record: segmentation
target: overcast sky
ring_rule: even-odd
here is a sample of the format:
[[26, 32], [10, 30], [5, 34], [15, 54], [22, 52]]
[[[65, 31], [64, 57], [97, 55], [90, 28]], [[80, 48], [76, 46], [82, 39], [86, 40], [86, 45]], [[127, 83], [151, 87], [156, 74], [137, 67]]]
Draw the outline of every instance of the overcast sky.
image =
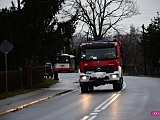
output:
[[141, 29], [142, 24], [144, 24], [146, 28], [151, 22], [151, 18], [152, 19], [157, 16], [157, 14], [158, 10], [160, 14], [160, 0], [137, 0], [137, 4], [139, 7], [140, 13], [142, 14], [135, 16], [134, 16], [131, 18], [130, 18], [123, 20], [121, 24], [124, 26], [128, 26], [126, 27], [129, 28], [129, 26], [133, 24], [135, 26]]
[[[136, 27], [140, 28], [142, 25], [143, 24], [147, 27], [151, 22], [151, 18], [152, 20], [155, 16], [156, 17], [157, 14], [155, 14], [159, 11], [160, 13], [160, 0], [137, 0], [137, 4], [139, 7], [140, 12], [141, 14], [124, 20], [120, 23], [119, 24], [123, 25], [125, 28], [129, 30], [129, 26], [133, 24]], [[2, 8], [11, 6], [11, 0], [0, 0], [0, 9]], [[17, 2], [17, 0], [12, 0], [15, 2]]]

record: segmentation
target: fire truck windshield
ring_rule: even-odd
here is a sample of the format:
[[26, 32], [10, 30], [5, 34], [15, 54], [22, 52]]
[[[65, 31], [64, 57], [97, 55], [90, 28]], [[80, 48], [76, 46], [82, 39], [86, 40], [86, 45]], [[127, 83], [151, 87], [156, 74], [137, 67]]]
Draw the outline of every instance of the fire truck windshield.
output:
[[93, 60], [107, 60], [116, 59], [116, 55], [117, 56], [115, 47], [111, 47], [107, 48], [88, 48], [84, 50], [82, 50], [81, 55], [82, 60], [88, 60], [86, 61]]

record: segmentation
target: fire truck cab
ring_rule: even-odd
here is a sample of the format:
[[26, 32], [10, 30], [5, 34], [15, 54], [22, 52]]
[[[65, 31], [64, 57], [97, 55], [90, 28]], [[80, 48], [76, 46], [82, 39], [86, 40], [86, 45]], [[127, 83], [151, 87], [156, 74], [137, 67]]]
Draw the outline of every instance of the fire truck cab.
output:
[[115, 41], [103, 40], [104, 41], [100, 41], [86, 42], [79, 45], [80, 61], [79, 65], [81, 74], [80, 75], [79, 81], [82, 93], [95, 90], [94, 89], [94, 85], [96, 88], [96, 86], [108, 84], [113, 84], [113, 89], [117, 91], [121, 90], [123, 85], [123, 81], [122, 62], [122, 49], [119, 41]]

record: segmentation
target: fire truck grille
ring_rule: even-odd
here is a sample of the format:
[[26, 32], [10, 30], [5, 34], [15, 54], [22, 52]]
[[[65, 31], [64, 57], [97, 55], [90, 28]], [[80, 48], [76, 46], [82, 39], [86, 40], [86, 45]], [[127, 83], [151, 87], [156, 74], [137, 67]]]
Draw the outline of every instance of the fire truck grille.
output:
[[100, 72], [113, 73], [114, 71], [114, 66], [112, 65], [108, 66], [97, 66], [91, 67], [87, 67], [84, 69], [86, 73], [88, 71]]

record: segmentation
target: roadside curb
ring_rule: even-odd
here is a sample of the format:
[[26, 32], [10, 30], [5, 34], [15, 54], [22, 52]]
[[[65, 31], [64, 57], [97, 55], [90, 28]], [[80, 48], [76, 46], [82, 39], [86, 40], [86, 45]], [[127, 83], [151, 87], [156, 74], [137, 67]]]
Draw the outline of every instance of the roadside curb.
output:
[[[28, 103], [20, 105], [20, 106], [13, 108], [0, 112], [0, 116], [3, 115], [13, 112], [17, 111], [29, 106], [43, 101], [53, 98], [62, 94], [67, 93], [71, 91], [74, 91], [72, 90], [64, 90], [64, 91], [57, 93], [53, 95], [48, 96], [43, 98], [38, 99]], [[76, 87], [76, 89], [77, 89], [77, 88]]]

